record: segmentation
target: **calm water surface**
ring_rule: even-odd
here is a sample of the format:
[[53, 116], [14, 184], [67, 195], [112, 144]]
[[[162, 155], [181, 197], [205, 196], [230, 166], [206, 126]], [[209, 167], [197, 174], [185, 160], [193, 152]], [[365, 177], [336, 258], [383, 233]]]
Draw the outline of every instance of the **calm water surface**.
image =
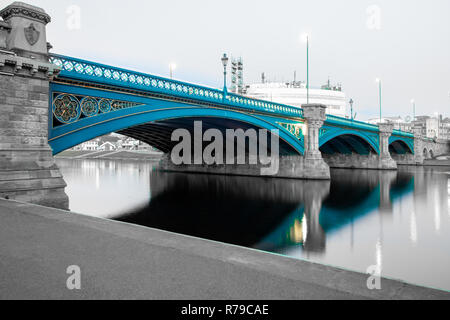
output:
[[157, 171], [154, 164], [140, 162], [96, 160], [66, 160], [59, 159], [58, 163], [68, 184], [66, 191], [70, 199], [70, 209], [75, 212], [118, 220], [267, 251], [364, 272], [372, 265], [378, 265], [385, 276], [432, 287], [450, 290], [450, 168], [401, 167], [398, 172], [361, 170], [332, 170], [332, 181], [298, 181], [294, 180], [167, 173]]

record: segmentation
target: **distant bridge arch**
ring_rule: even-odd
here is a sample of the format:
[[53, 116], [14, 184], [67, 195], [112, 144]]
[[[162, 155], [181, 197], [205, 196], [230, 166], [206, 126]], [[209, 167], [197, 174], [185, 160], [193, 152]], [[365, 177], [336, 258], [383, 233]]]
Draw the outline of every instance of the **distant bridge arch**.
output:
[[379, 154], [379, 148], [378, 135], [355, 130], [334, 129], [326, 132], [319, 138], [319, 146], [321, 151], [327, 154], [339, 153], [346, 154], [357, 153], [363, 155], [367, 155], [371, 153]]
[[408, 139], [401, 137], [395, 136], [391, 136], [389, 140], [389, 150], [392, 155], [393, 153], [400, 154], [405, 154], [409, 153], [414, 154], [414, 148], [413, 141], [410, 140], [412, 139]]

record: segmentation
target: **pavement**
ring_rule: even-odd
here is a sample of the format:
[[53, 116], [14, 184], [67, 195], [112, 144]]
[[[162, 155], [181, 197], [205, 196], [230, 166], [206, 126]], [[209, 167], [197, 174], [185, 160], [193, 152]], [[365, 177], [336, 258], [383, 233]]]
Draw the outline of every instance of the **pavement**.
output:
[[[0, 207], [0, 299], [195, 299], [262, 299], [266, 300], [279, 299], [450, 299], [450, 293], [382, 278], [381, 283], [382, 290], [369, 290], [366, 286], [368, 275], [323, 265], [240, 247], [109, 220], [90, 217], [64, 211], [1, 199]], [[81, 290], [68, 290], [66, 283], [71, 274], [67, 273], [68, 266], [79, 265]]]

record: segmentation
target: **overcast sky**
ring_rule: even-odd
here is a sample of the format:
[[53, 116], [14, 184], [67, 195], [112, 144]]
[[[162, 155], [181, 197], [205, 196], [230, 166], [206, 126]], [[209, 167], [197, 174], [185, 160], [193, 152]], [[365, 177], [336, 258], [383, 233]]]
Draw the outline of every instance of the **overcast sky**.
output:
[[[306, 79], [306, 49], [300, 38], [301, 33], [308, 32], [311, 38], [311, 63], [310, 70], [311, 86], [321, 86], [330, 77], [332, 82], [341, 82], [348, 98], [353, 97], [360, 120], [378, 116], [378, 90], [375, 80], [378, 76], [383, 82], [383, 103], [384, 115], [412, 115], [411, 98], [416, 99], [417, 115], [438, 112], [450, 117], [450, 0], [419, 1], [413, 0], [377, 1], [355, 0], [267, 1], [231, 0], [227, 1], [203, 0], [148, 1], [128, 0], [124, 1], [90, 0], [28, 0], [25, 2], [43, 7], [53, 20], [48, 26], [47, 40], [52, 43], [54, 52], [160, 75], [168, 76], [170, 62], [176, 62], [175, 78], [216, 87], [222, 87], [222, 71], [220, 56], [225, 52], [231, 55], [244, 57], [246, 83], [258, 82], [262, 71], [272, 80], [291, 81], [295, 69], [299, 80]], [[1, 0], [2, 8], [12, 2]]]

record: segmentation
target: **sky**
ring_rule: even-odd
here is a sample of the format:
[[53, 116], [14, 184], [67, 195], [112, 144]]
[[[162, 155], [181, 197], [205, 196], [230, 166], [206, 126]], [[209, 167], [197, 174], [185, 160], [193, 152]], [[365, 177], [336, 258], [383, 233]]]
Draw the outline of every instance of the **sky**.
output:
[[[382, 79], [383, 116], [412, 116], [411, 98], [416, 101], [416, 115], [440, 113], [450, 117], [450, 0], [419, 1], [415, 0], [376, 1], [356, 0], [317, 0], [313, 1], [263, 0], [230, 0], [226, 1], [206, 0], [141, 1], [137, 0], [118, 1], [104, 0], [26, 0], [26, 2], [43, 8], [53, 18], [47, 29], [47, 39], [53, 46], [52, 52], [168, 77], [170, 63], [176, 63], [175, 79], [221, 88], [223, 83], [223, 69], [220, 59], [223, 53], [244, 58], [244, 79], [247, 84], [260, 81], [262, 71], [270, 80], [291, 81], [296, 70], [298, 80], [306, 80], [306, 44], [301, 41], [301, 34], [310, 34], [310, 85], [317, 87], [325, 83], [329, 77], [332, 83], [341, 82], [348, 99], [352, 98], [360, 120], [379, 116], [378, 87], [375, 78]], [[13, 1], [0, 0], [2, 9]]]

